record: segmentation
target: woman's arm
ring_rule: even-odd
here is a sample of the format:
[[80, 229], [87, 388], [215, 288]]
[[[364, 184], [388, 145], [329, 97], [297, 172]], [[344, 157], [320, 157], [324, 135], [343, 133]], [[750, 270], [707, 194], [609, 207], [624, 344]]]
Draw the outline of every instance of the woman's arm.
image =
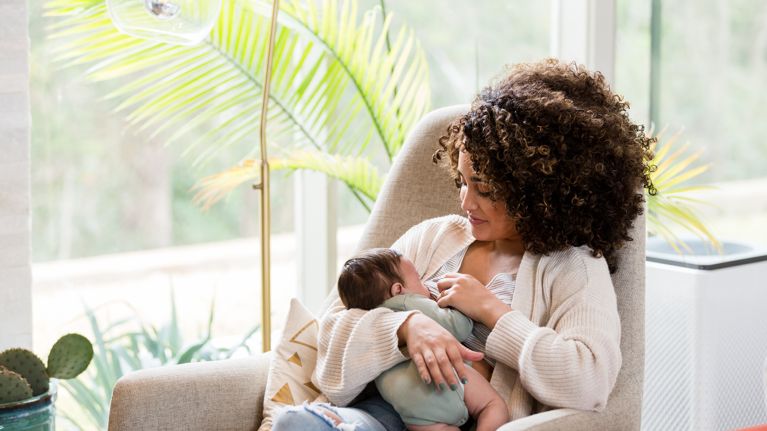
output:
[[[312, 380], [334, 404], [343, 406], [348, 404], [364, 389], [365, 385], [385, 370], [405, 359], [398, 347], [407, 345], [408, 352], [425, 381], [457, 383], [453, 370], [454, 366], [459, 377], [465, 377], [463, 359], [474, 361], [481, 360], [483, 355], [465, 348], [447, 331], [430, 319], [414, 311], [396, 313], [386, 309], [362, 310], [346, 310], [337, 298], [323, 316], [320, 327], [318, 361]], [[433, 244], [443, 244], [445, 236], [455, 237], [463, 232], [461, 225], [466, 221], [458, 216], [447, 216], [425, 221], [411, 228], [392, 246], [413, 261], [421, 275], [425, 274], [429, 262], [436, 256], [432, 249]], [[447, 379], [441, 374], [444, 369]]]
[[322, 317], [320, 326], [317, 362], [314, 374], [314, 379], [319, 388], [334, 405], [346, 406], [364, 389], [367, 383], [375, 379], [379, 374], [406, 359], [398, 347], [400, 343], [397, 333], [404, 321], [417, 311], [396, 312], [383, 308], [378, 308], [368, 311], [357, 309], [346, 310], [340, 300], [336, 300]]
[[549, 318], [546, 326], [540, 327], [518, 311], [507, 312], [498, 320], [487, 340], [486, 353], [491, 357], [519, 371], [522, 384], [529, 393], [546, 406], [602, 411], [615, 383], [622, 361], [620, 349], [620, 322], [617, 310], [617, 301], [605, 260], [571, 254], [566, 264], [556, 263], [542, 277], [551, 282], [550, 297], [543, 300], [549, 304]]
[[347, 310], [338, 299], [328, 310], [321, 320], [317, 362], [313, 378], [314, 382], [334, 405], [346, 406], [373, 380], [381, 373], [406, 359], [398, 347], [407, 345], [408, 353], [418, 368], [422, 378], [428, 383], [433, 382], [437, 387], [441, 383], [456, 385], [459, 378], [467, 378], [463, 359], [477, 361], [483, 359], [483, 354], [469, 350], [458, 342], [452, 334], [430, 319], [417, 311], [395, 312], [382, 307], [368, 311], [356, 309]]

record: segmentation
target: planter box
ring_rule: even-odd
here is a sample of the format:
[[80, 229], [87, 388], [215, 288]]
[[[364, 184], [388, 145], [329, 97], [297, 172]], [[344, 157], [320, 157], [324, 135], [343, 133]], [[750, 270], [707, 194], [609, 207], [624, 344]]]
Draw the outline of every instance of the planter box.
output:
[[689, 240], [695, 255], [679, 256], [665, 243], [651, 239], [647, 247], [646, 296], [646, 346], [642, 430], [725, 430], [767, 423], [767, 410], [765, 406], [764, 365], [767, 354], [767, 250], [730, 242], [726, 243], [723, 255], [712, 255], [699, 240]]
[[0, 404], [0, 430], [7, 431], [55, 431], [55, 402], [57, 391], [57, 383], [55, 379], [51, 379], [49, 392], [21, 401], [4, 404]]

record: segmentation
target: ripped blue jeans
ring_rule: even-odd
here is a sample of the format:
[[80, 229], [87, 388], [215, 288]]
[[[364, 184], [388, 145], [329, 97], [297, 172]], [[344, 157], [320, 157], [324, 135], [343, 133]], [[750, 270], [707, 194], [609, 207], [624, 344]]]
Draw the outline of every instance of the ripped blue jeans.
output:
[[[276, 412], [272, 428], [273, 431], [293, 431], [297, 430], [316, 431], [402, 431], [406, 428], [400, 417], [390, 404], [378, 395], [376, 395], [359, 402], [349, 407], [337, 407], [326, 404], [306, 404], [286, 407]], [[332, 412], [336, 416], [327, 415], [328, 411]]]

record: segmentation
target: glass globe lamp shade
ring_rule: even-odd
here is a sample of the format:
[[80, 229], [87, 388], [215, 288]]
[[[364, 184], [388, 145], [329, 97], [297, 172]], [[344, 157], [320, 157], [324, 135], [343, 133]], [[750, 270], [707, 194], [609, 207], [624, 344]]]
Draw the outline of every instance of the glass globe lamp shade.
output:
[[107, 0], [108, 12], [114, 24], [121, 32], [136, 37], [174, 44], [185, 45], [193, 45], [199, 43], [208, 35], [216, 21], [221, 5], [221, 0]]

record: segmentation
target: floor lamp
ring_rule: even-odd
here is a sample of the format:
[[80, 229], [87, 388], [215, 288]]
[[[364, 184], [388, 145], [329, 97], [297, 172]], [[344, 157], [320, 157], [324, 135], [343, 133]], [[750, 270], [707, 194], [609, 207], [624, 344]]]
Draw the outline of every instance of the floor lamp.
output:
[[260, 167], [261, 181], [253, 186], [254, 189], [260, 189], [260, 204], [261, 249], [262, 267], [262, 348], [264, 352], [271, 350], [271, 315], [270, 258], [270, 173], [267, 155], [266, 126], [273, 57], [274, 43], [279, 5], [279, 0], [273, 0], [272, 13], [270, 24], [270, 32], [268, 43], [267, 63], [262, 94], [262, 108], [260, 114], [260, 125], [259, 140], [261, 159]]
[[[199, 43], [207, 37], [216, 21], [221, 7], [221, 0], [106, 0], [110, 17], [115, 25], [121, 32], [133, 36], [171, 44], [192, 45]], [[262, 341], [263, 351], [269, 351], [271, 346], [270, 246], [270, 173], [267, 155], [266, 126], [273, 57], [274, 43], [279, 7], [279, 0], [273, 0], [263, 91], [259, 138], [260, 152], [260, 182], [252, 187], [260, 192], [260, 218], [262, 277]]]

